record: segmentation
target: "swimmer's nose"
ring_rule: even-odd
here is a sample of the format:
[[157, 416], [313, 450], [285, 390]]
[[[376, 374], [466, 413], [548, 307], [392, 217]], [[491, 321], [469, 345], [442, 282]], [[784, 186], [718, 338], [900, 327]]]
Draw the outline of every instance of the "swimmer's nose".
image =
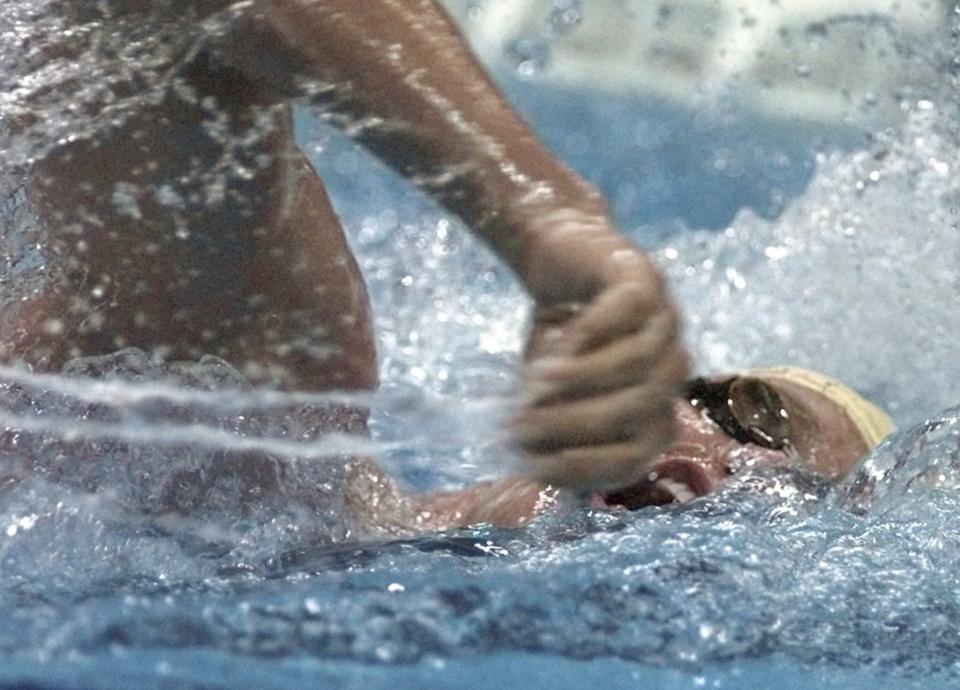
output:
[[626, 488], [603, 494], [603, 501], [609, 506], [619, 505], [631, 510], [653, 505], [665, 505], [673, 503], [684, 503], [712, 492], [715, 487], [715, 482], [703, 466], [691, 460], [679, 459], [668, 459], [656, 463], [652, 466], [649, 473], [638, 482]]

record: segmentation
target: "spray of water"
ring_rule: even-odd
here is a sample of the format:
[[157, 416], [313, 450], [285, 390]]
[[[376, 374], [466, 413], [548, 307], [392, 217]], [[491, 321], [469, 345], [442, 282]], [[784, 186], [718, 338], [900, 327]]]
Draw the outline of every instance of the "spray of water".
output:
[[[903, 101], [909, 119], [904, 129], [876, 132], [861, 152], [823, 153], [811, 187], [772, 223], [744, 212], [725, 233], [675, 232], [659, 253], [689, 320], [689, 341], [705, 371], [775, 363], [801, 364], [837, 375], [889, 406], [904, 426], [925, 415], [933, 420], [888, 441], [836, 492], [814, 478], [747, 473], [718, 496], [674, 510], [625, 515], [585, 513], [543, 520], [524, 532], [470, 531], [455, 537], [357, 548], [334, 545], [353, 536], [340, 514], [338, 462], [283, 462], [294, 457], [376, 451], [408, 456], [405, 462], [479, 464], [494, 448], [463, 440], [488, 428], [478, 421], [508, 410], [526, 311], [525, 299], [486, 253], [458, 235], [446, 220], [404, 224], [382, 209], [353, 230], [378, 308], [385, 385], [377, 396], [302, 396], [250, 391], [234, 371], [217, 390], [162, 376], [142, 378], [113, 354], [96, 366], [115, 375], [94, 382], [1, 369], [3, 475], [0, 479], [0, 562], [14, 611], [31, 624], [0, 626], [0, 650], [61, 660], [92, 649], [209, 647], [257, 658], [314, 655], [381, 663], [507, 650], [632, 660], [687, 668], [779, 654], [818, 664], [942, 673], [956, 655], [957, 522], [956, 457], [960, 457], [956, 412], [937, 413], [956, 399], [956, 316], [960, 145], [955, 52], [945, 51], [941, 84]], [[371, 403], [380, 441], [303, 438], [304, 426], [281, 410]], [[14, 3], [0, 9], [5, 29], [23, 38], [58, 15], [45, 3]], [[55, 95], [36, 88], [29, 95], [49, 111], [52, 133], [72, 131], [74, 112]], [[272, 499], [263, 489], [279, 472], [318, 495]], [[179, 583], [204, 605], [171, 603], [169, 583]], [[171, 502], [189, 517], [160, 519]], [[581, 3], [556, 3], [568, 19]], [[4, 52], [2, 74], [20, 58]], [[88, 594], [97, 595], [89, 605], [73, 605]]]
[[956, 382], [960, 355], [954, 334], [960, 326], [955, 303], [960, 285], [960, 235], [957, 231], [960, 195], [956, 168], [960, 147], [956, 126], [956, 100], [945, 87], [940, 99], [904, 103], [912, 111], [903, 131], [881, 131], [872, 137], [867, 149], [852, 154], [832, 153], [818, 156], [818, 173], [806, 193], [772, 223], [745, 212], [723, 234], [693, 233], [680, 237], [658, 253], [673, 280], [689, 322], [690, 342], [703, 369], [726, 370], [744, 366], [789, 363], [824, 371], [848, 381], [883, 403], [903, 424], [935, 413], [957, 400]]

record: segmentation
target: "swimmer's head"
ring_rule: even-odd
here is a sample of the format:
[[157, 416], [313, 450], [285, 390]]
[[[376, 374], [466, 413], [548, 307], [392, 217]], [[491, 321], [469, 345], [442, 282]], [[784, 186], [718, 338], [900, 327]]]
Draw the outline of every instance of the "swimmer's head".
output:
[[790, 466], [799, 463], [833, 480], [844, 476], [858, 460], [894, 429], [890, 419], [883, 411], [841, 383], [820, 374], [798, 368], [784, 367], [745, 370], [735, 374], [691, 381], [684, 395], [673, 403], [677, 430], [675, 440], [650, 464], [649, 474], [630, 487], [603, 495], [603, 503], [634, 508], [688, 500], [711, 492], [730, 475], [749, 465]]

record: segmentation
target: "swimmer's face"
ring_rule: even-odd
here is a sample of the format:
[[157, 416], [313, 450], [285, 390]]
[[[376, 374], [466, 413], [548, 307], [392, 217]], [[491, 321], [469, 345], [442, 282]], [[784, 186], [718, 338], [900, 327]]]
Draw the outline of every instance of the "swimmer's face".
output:
[[[709, 406], [698, 398], [674, 400], [675, 440], [650, 464], [650, 473], [631, 487], [602, 495], [605, 505], [620, 505], [630, 509], [686, 501], [712, 492], [730, 476], [746, 468], [801, 465], [833, 479], [843, 476], [868, 449], [861, 436], [842, 408], [825, 396], [793, 383], [748, 378], [751, 385], [720, 389], [723, 394]], [[765, 400], [777, 403], [752, 415], [760, 405], [750, 397], [759, 390]], [[729, 376], [706, 380], [709, 386], [719, 386], [734, 379]], [[728, 400], [732, 400], [733, 414], [729, 414]]]

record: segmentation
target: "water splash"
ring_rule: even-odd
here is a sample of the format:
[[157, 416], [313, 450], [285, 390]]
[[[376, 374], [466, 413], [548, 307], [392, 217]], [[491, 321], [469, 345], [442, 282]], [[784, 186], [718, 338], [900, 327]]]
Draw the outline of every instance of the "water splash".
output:
[[[109, 645], [132, 650], [153, 646], [170, 650], [201, 644], [262, 660], [301, 654], [371, 663], [396, 663], [515, 650], [580, 659], [611, 657], [693, 672], [773, 658], [910, 678], [956, 679], [953, 621], [958, 612], [955, 597], [957, 555], [958, 499], [955, 493], [921, 488], [901, 496], [896, 512], [859, 519], [825, 496], [829, 489], [813, 477], [747, 472], [718, 495], [687, 506], [625, 514], [581, 512], [564, 518], [549, 517], [520, 532], [481, 529], [422, 539], [348, 547], [314, 546], [263, 561], [254, 571], [268, 576], [251, 591], [247, 583], [212, 575], [199, 584], [178, 585], [173, 577], [124, 583], [109, 617], [89, 616], [85, 605], [56, 608], [61, 618], [45, 617], [29, 628], [53, 658]], [[170, 608], [154, 593], [173, 590], [179, 598], [203, 600], [204, 609]], [[906, 434], [894, 452], [910, 454], [917, 434]], [[17, 587], [10, 593], [25, 601], [31, 590]], [[890, 478], [896, 483], [909, 479], [897, 471]], [[931, 456], [913, 451], [913, 463]]]
[[796, 364], [840, 376], [884, 404], [901, 422], [932, 414], [957, 400], [955, 368], [960, 356], [953, 334], [960, 326], [953, 303], [960, 289], [960, 236], [955, 229], [960, 201], [960, 185], [953, 169], [960, 153], [955, 100], [944, 98], [938, 102], [923, 100], [908, 104], [913, 111], [903, 131], [884, 131], [872, 136], [867, 149], [851, 154], [829, 153], [818, 156], [818, 173], [807, 191], [774, 222], [765, 221], [745, 211], [724, 233], [693, 233], [676, 238], [657, 255], [665, 263], [688, 319], [691, 344], [702, 369], [727, 370], [745, 366], [785, 363]]
[[[378, 304], [385, 387], [373, 400], [351, 396], [288, 396], [236, 388], [220, 392], [155, 382], [93, 381], [2, 370], [3, 392], [45, 425], [0, 449], [6, 462], [24, 452], [48, 466], [43, 474], [0, 478], [0, 580], [2, 673], [48, 682], [54, 669], [105, 659], [98, 682], [125, 671], [170, 678], [170, 660], [197, 655], [177, 670], [189, 683], [208, 676], [211, 659], [258, 670], [237, 684], [275, 675], [284, 664], [319, 658], [361, 665], [420, 663], [391, 673], [507, 652], [522, 659], [594, 658], [608, 668], [681, 669], [680, 687], [697, 686], [714, 671], [733, 669], [758, 663], [779, 679], [784, 663], [816, 665], [828, 678], [884, 678], [887, 683], [956, 686], [960, 506], [955, 489], [958, 426], [956, 409], [889, 440], [835, 493], [814, 477], [746, 472], [718, 495], [682, 507], [625, 514], [584, 512], [544, 518], [524, 531], [479, 529], [421, 539], [354, 545], [335, 498], [337, 475], [300, 462], [303, 486], [320, 486], [331, 502], [313, 510], [294, 501], [272, 502], [238, 477], [235, 440], [250, 439], [245, 410], [265, 417], [254, 435], [258, 452], [300, 455], [299, 430], [271, 413], [286, 406], [373, 403], [380, 446], [408, 467], [435, 472], [439, 463], [454, 466], [454, 483], [483, 471], [498, 451], [480, 441], [496, 412], [508, 413], [528, 305], [506, 272], [435, 212], [408, 221], [393, 208], [366, 212], [353, 235]], [[936, 96], [905, 101], [911, 116], [907, 129], [876, 134], [865, 152], [823, 154], [813, 186], [774, 223], [743, 214], [728, 232], [675, 234], [660, 254], [691, 317], [690, 338], [705, 369], [789, 361], [837, 373], [894, 408], [902, 422], [950, 402], [954, 334], [957, 117], [954, 101]], [[151, 448], [170, 431], [149, 421], [165, 415], [201, 419], [203, 432], [239, 433], [208, 448]], [[166, 486], [197, 515], [167, 522], [152, 513]], [[62, 434], [65, 419], [108, 423], [121, 439]], [[205, 494], [191, 494], [171, 475], [201, 470], [214, 472]], [[153, 651], [169, 666], [138, 666]], [[106, 488], [91, 497], [87, 482]]]

